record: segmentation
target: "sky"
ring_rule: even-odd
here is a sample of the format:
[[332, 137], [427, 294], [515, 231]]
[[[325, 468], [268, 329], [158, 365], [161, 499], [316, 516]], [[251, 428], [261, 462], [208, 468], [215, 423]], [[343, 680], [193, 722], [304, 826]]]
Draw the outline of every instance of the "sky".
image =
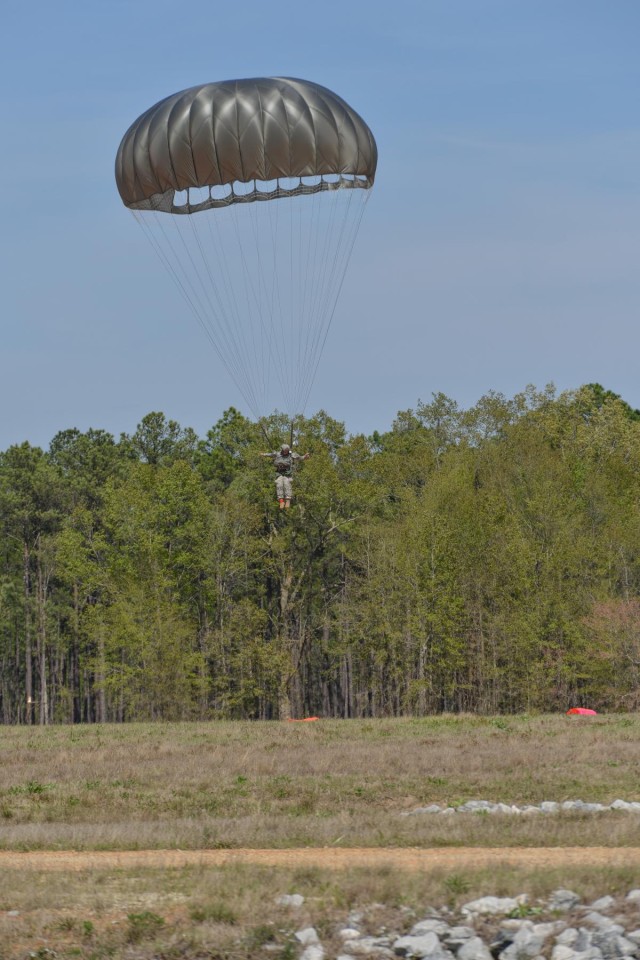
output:
[[638, 114], [640, 5], [636, 0], [328, 0], [319, 5], [245, 0], [243, 4], [134, 0], [3, 0], [0, 87], [2, 210], [0, 218], [0, 407], [0, 449], [25, 441], [46, 448], [56, 432], [73, 427], [131, 433], [145, 414], [157, 410], [204, 435], [230, 405], [248, 412], [242, 398], [117, 194], [112, 167], [120, 138], [139, 114], [166, 95], [199, 83], [250, 76], [300, 76], [335, 90], [363, 116], [377, 137], [378, 173], [307, 409], [324, 409], [354, 433], [389, 430], [395, 415], [440, 391], [467, 408], [490, 390], [512, 396], [530, 384], [570, 389], [595, 380], [640, 408], [640, 119]]

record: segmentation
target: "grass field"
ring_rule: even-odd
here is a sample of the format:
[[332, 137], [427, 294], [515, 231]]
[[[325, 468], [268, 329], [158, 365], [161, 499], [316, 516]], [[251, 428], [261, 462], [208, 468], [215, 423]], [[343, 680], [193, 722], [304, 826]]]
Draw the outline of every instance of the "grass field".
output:
[[473, 798], [518, 803], [571, 799], [605, 802], [640, 799], [640, 716], [577, 718], [543, 716], [506, 718], [441, 717], [421, 720], [323, 721], [314, 724], [248, 723], [173, 724], [31, 728], [2, 728], [0, 751], [0, 849], [100, 849], [315, 846], [578, 845], [633, 845], [638, 843], [640, 817], [618, 812], [518, 818], [475, 815], [401, 817], [401, 813], [429, 803], [456, 805]]
[[[0, 876], [0, 955], [7, 960], [68, 958], [79, 957], [94, 960], [110, 957], [147, 960], [202, 960], [209, 958], [240, 960], [270, 955], [281, 960], [295, 960], [302, 950], [295, 940], [295, 931], [311, 925], [318, 931], [330, 959], [342, 953], [337, 932], [346, 925], [352, 910], [360, 914], [362, 931], [378, 936], [385, 932], [404, 933], [433, 906], [452, 910], [478, 895], [528, 893], [533, 919], [544, 919], [535, 904], [556, 888], [569, 885], [587, 902], [607, 892], [623, 896], [638, 880], [632, 871], [623, 869], [533, 870], [511, 868], [416, 874], [385, 870], [355, 869], [337, 873], [313, 868], [283, 870], [244, 866], [215, 870], [202, 869], [117, 871], [103, 870], [58, 876], [53, 883], [49, 875], [15, 871]], [[277, 905], [278, 895], [297, 891], [306, 898], [302, 907], [296, 910]]]
[[[77, 850], [396, 846], [640, 846], [640, 816], [618, 812], [514, 818], [482, 815], [401, 817], [401, 813], [429, 803], [457, 804], [473, 798], [518, 803], [573, 799], [604, 802], [640, 799], [640, 717], [632, 716], [578, 718], [546, 716], [503, 718], [442, 717], [418, 720], [324, 721], [312, 724], [236, 723], [30, 728], [3, 728], [0, 737], [0, 848], [7, 850]], [[387, 868], [328, 870], [238, 865], [220, 868], [98, 869], [52, 874], [16, 869], [0, 874], [0, 957], [199, 957], [242, 958], [268, 954], [287, 960], [299, 956], [293, 931], [312, 923], [330, 951], [340, 952], [335, 934], [353, 908], [364, 912], [364, 926], [374, 934], [385, 928], [402, 932], [430, 906], [456, 905], [476, 895], [527, 893], [534, 899], [559, 886], [570, 886], [587, 898], [627, 890], [640, 884], [632, 869], [614, 866], [557, 870], [508, 867], [408, 874]], [[302, 892], [306, 904], [295, 914], [274, 904], [277, 894]]]

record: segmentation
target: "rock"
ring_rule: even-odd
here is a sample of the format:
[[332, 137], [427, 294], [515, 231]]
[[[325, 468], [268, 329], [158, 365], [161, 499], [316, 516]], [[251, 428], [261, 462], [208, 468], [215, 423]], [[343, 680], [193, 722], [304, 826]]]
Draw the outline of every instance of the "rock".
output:
[[467, 813], [490, 812], [495, 808], [496, 804], [485, 800], [472, 800], [460, 805], [457, 809], [457, 813]]
[[537, 815], [542, 814], [542, 810], [538, 807], [533, 805], [527, 805], [520, 809], [523, 815]]
[[620, 934], [618, 925], [613, 925], [611, 929], [596, 931], [592, 937], [593, 945], [599, 949], [606, 960], [612, 960], [633, 955], [637, 952], [638, 946]]
[[393, 943], [393, 949], [395, 954], [399, 956], [426, 958], [433, 958], [433, 960], [446, 960], [449, 958], [453, 959], [453, 955], [447, 950], [443, 948], [436, 934], [432, 932], [428, 932], [418, 936], [413, 936], [409, 935], [401, 937]]
[[578, 930], [573, 927], [568, 927], [561, 931], [556, 937], [556, 943], [561, 945], [572, 946], [575, 942], [578, 936]]
[[545, 813], [557, 813], [560, 809], [560, 803], [553, 801], [545, 801], [540, 804], [540, 809]]
[[456, 926], [451, 928], [445, 933], [441, 935], [442, 942], [450, 949], [455, 951], [468, 940], [476, 936], [475, 930], [467, 926]]
[[306, 946], [319, 943], [319, 938], [316, 931], [313, 927], [308, 927], [295, 932], [294, 937], [304, 946]]
[[591, 903], [590, 906], [591, 909], [597, 911], [607, 910], [614, 906], [616, 901], [612, 896], [604, 896]]
[[536, 957], [541, 951], [546, 939], [553, 930], [553, 924], [542, 924], [534, 925], [526, 920], [514, 935], [512, 943], [499, 954], [500, 960], [525, 960]]
[[355, 956], [371, 956], [387, 958], [391, 958], [395, 956], [390, 948], [390, 942], [389, 938], [383, 937], [360, 937], [350, 939], [345, 942], [343, 949], [350, 959]]
[[430, 918], [418, 922], [410, 929], [410, 935], [417, 936], [427, 933], [432, 932], [439, 936], [447, 933], [450, 929], [449, 924], [441, 920]]
[[324, 960], [325, 952], [321, 944], [317, 943], [318, 944], [311, 944], [304, 949], [300, 957], [300, 960]]
[[568, 945], [560, 944], [556, 943], [552, 949], [551, 956], [551, 960], [571, 960], [575, 957], [576, 953], [572, 947]]
[[457, 956], [458, 960], [493, 960], [492, 955], [488, 948], [480, 937], [475, 936], [467, 939], [457, 952]]
[[449, 816], [455, 814], [456, 812], [455, 808], [451, 807], [447, 807], [441, 811], [441, 816]]
[[347, 927], [338, 931], [338, 937], [345, 941], [354, 939], [358, 938], [362, 935], [359, 930], [353, 927]]
[[295, 907], [296, 908], [302, 906], [304, 902], [304, 897], [299, 894], [293, 894], [289, 895], [285, 894], [276, 898], [276, 902], [278, 905]]
[[584, 916], [584, 921], [589, 923], [597, 927], [601, 930], [605, 930], [612, 931], [619, 934], [624, 932], [624, 928], [618, 924], [614, 923], [610, 918], [603, 915], [596, 911], [591, 911]]
[[416, 808], [410, 811], [402, 813], [403, 816], [410, 816], [424, 814], [431, 814], [440, 813], [442, 809], [439, 805], [435, 804], [430, 805]]
[[628, 901], [640, 901], [640, 889], [633, 889], [628, 892], [625, 898]]
[[521, 813], [520, 808], [514, 805], [509, 805], [502, 803], [497, 803], [490, 812], [497, 814], [512, 815], [516, 815]]
[[635, 944], [640, 946], [640, 929], [637, 929], [630, 932], [626, 932], [625, 935], [626, 938]]
[[483, 897], [462, 906], [461, 913], [466, 916], [479, 915], [505, 915], [516, 909], [527, 900], [527, 895], [521, 895], [515, 898], [500, 898], [491, 896]]
[[549, 909], [553, 911], [566, 912], [572, 909], [581, 902], [581, 897], [572, 891], [564, 889], [559, 889], [552, 892], [548, 904]]
[[626, 801], [619, 799], [617, 799], [610, 804], [610, 809], [615, 810], [628, 811], [632, 809], [632, 804]]

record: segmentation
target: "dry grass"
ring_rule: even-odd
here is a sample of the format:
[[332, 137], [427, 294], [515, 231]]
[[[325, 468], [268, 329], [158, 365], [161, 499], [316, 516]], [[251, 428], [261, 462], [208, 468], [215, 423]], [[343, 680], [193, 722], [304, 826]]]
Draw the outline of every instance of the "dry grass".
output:
[[[311, 868], [296, 870], [236, 866], [232, 868], [149, 871], [99, 871], [51, 876], [15, 871], [0, 877], [0, 956], [8, 960], [28, 957], [74, 957], [183, 958], [187, 960], [208, 957], [244, 960], [268, 949], [274, 957], [288, 960], [300, 954], [294, 939], [294, 931], [310, 925], [316, 928], [330, 957], [341, 953], [338, 932], [346, 923], [350, 911], [359, 911], [363, 930], [368, 934], [403, 933], [432, 907], [451, 909], [453, 918], [461, 904], [480, 895], [528, 893], [532, 909], [554, 889], [565, 885], [577, 891], [587, 902], [607, 892], [623, 896], [637, 881], [630, 869], [589, 869], [524, 871], [512, 868], [467, 871], [464, 875], [439, 871], [426, 874], [410, 874], [389, 870], [358, 869], [337, 873]], [[280, 893], [300, 892], [306, 898], [303, 907], [296, 910], [275, 905]], [[636, 903], [628, 920], [629, 928], [640, 926], [640, 912]]]
[[85, 849], [162, 847], [364, 845], [638, 845], [640, 817], [614, 812], [594, 816], [574, 815], [515, 819], [495, 816], [401, 817], [399, 813], [427, 803], [456, 804], [472, 798], [524, 803], [578, 798], [603, 802], [640, 799], [640, 716], [614, 716], [587, 719], [544, 716], [504, 718], [445, 717], [380, 721], [323, 721], [314, 724], [230, 723], [30, 728], [2, 728], [0, 747], [0, 846], [6, 849], [68, 848]]

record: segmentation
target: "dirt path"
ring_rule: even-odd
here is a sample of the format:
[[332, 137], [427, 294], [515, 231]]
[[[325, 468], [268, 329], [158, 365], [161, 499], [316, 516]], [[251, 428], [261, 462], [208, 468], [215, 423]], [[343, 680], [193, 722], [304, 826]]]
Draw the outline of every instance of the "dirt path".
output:
[[407, 848], [310, 848], [279, 850], [242, 849], [230, 850], [157, 850], [74, 852], [70, 851], [0, 852], [0, 870], [12, 869], [46, 871], [146, 868], [178, 868], [188, 866], [218, 867], [234, 864], [252, 864], [290, 868], [314, 866], [331, 869], [344, 869], [352, 867], [387, 867], [415, 871], [428, 871], [432, 869], [457, 869], [461, 867], [503, 865], [527, 867], [600, 866], [640, 866], [640, 848], [572, 847], [568, 848], [433, 848], [429, 849]]

